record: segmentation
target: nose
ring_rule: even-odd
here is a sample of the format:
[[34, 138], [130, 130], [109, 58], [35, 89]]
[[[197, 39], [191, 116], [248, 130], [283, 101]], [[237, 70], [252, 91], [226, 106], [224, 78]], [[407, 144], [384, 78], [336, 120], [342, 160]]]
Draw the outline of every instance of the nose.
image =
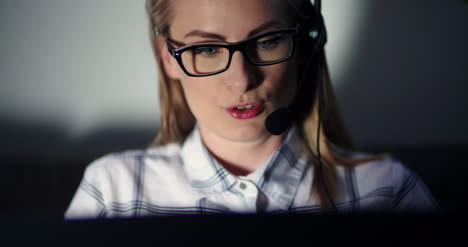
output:
[[257, 78], [256, 74], [258, 73], [256, 70], [256, 66], [247, 61], [244, 55], [240, 51], [236, 51], [232, 56], [230, 65], [228, 71], [226, 81], [228, 87], [238, 92], [243, 93], [253, 88], [257, 83], [256, 78]]

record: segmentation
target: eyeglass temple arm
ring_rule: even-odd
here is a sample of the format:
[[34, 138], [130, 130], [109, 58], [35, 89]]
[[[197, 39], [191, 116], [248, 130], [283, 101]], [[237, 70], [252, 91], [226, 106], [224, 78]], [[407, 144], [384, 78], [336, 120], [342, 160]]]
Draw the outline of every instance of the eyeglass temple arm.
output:
[[176, 51], [176, 49], [171, 43], [170, 45], [170, 41], [167, 39], [166, 38], [166, 43], [168, 50], [171, 55], [175, 57], [179, 55]]

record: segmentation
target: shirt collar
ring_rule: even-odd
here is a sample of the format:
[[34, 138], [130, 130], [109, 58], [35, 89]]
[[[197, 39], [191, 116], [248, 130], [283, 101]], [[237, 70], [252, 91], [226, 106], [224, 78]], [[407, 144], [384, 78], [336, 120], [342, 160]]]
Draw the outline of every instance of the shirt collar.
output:
[[214, 193], [218, 193], [230, 190], [235, 186], [239, 178], [249, 180], [256, 184], [259, 189], [284, 210], [288, 209], [291, 206], [304, 171], [306, 164], [306, 160], [302, 151], [301, 141], [294, 127], [290, 129], [285, 139], [279, 149], [274, 152], [266, 162], [252, 173], [243, 177], [237, 177], [231, 174], [214, 159], [209, 153], [203, 143], [197, 125], [182, 146], [181, 153], [185, 168], [196, 197], [203, 197]]
[[210, 154], [202, 142], [197, 125], [195, 128], [187, 138], [182, 146], [181, 155], [191, 185], [195, 193], [201, 196], [205, 196], [213, 193], [217, 193], [225, 191], [232, 187], [236, 182], [236, 178], [223, 167], [217, 163], [215, 159]]

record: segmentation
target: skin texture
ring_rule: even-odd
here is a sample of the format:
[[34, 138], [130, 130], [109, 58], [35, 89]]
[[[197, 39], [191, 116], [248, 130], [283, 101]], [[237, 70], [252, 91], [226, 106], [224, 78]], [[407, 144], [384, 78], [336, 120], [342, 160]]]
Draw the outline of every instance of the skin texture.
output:
[[[191, 77], [186, 75], [172, 56], [168, 52], [162, 36], [158, 40], [161, 46], [162, 60], [166, 71], [170, 77], [180, 80], [189, 106], [196, 119], [204, 143], [208, 149], [227, 170], [236, 175], [246, 175], [262, 165], [281, 144], [285, 134], [278, 136], [273, 136], [266, 131], [264, 127], [265, 118], [278, 107], [288, 105], [294, 97], [296, 80], [296, 61], [295, 57], [285, 62], [268, 66], [254, 66], [247, 61], [241, 52], [234, 52], [229, 70], [220, 74], [206, 77]], [[171, 2], [171, 6], [174, 16], [170, 25], [170, 38], [185, 45], [206, 42], [235, 42], [243, 40], [253, 35], [252, 30], [261, 33], [282, 28], [295, 26], [287, 22], [286, 14], [281, 12], [284, 8], [284, 1], [260, 0], [176, 0]], [[232, 117], [225, 109], [231, 106], [259, 100], [264, 101], [264, 111], [257, 117], [239, 120]], [[198, 34], [187, 36], [195, 30], [215, 34], [224, 38], [207, 35]], [[256, 31], [257, 28], [268, 22], [275, 23]]]

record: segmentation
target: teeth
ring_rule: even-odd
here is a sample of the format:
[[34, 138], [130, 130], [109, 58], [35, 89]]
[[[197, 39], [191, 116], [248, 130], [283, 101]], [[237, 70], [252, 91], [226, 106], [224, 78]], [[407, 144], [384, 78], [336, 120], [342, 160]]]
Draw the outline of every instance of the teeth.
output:
[[249, 105], [248, 105], [236, 107], [236, 109], [240, 110], [249, 109], [253, 108], [255, 105], [253, 104]]

